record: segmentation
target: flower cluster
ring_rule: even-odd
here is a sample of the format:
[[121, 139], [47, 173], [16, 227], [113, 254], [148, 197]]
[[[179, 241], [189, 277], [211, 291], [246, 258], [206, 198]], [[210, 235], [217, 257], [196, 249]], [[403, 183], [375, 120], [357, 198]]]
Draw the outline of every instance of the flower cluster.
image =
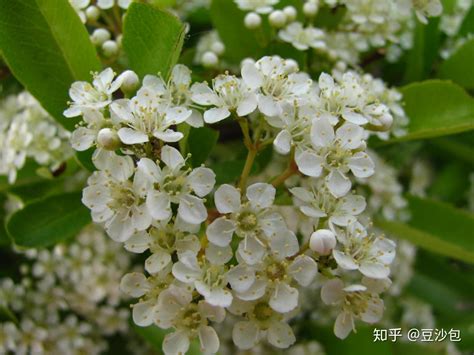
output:
[[[163, 347], [166, 354], [186, 353], [192, 339], [198, 337], [204, 351], [216, 354], [220, 343], [217, 331], [227, 315], [235, 319], [231, 338], [239, 349], [251, 349], [263, 340], [278, 348], [287, 348], [295, 342], [295, 336], [288, 322], [301, 306], [302, 290], [318, 283], [322, 286], [322, 302], [341, 308], [335, 324], [335, 334], [344, 339], [353, 328], [355, 318], [372, 324], [382, 317], [383, 303], [379, 295], [389, 286], [390, 265], [395, 255], [395, 243], [371, 231], [371, 224], [361, 217], [366, 209], [366, 197], [350, 192], [352, 186], [367, 184], [375, 191], [378, 185], [369, 183], [377, 168], [367, 149], [367, 136], [390, 131], [393, 121], [405, 114], [395, 99], [379, 80], [352, 72], [333, 76], [323, 73], [316, 83], [293, 62], [274, 56], [244, 63], [241, 77], [227, 73], [216, 76], [211, 83], [192, 83], [189, 69], [182, 65], [175, 66], [168, 80], [147, 74], [136, 92], [127, 91], [126, 98], [114, 99], [114, 93], [123, 87], [126, 73], [116, 77], [110, 68], [94, 75], [94, 83], [77, 82], [72, 85], [70, 108], [65, 111], [66, 116], [82, 116], [82, 122], [72, 134], [72, 145], [80, 151], [94, 146], [93, 162], [97, 169], [89, 178], [82, 201], [90, 209], [93, 220], [104, 227], [110, 237], [134, 253], [146, 253], [145, 273], [134, 272], [123, 276], [121, 287], [124, 292], [140, 299], [133, 307], [133, 321], [140, 326], [154, 325], [175, 330], [166, 336]], [[180, 125], [215, 124], [227, 119], [235, 121], [241, 125], [249, 155], [246, 165], [251, 164], [258, 150], [273, 143], [275, 150], [289, 160], [289, 167], [282, 175], [270, 182], [245, 183], [251, 168], [244, 168], [238, 188], [228, 183], [215, 187], [215, 173], [205, 166], [195, 167], [172, 145], [184, 139]], [[299, 228], [293, 228], [275, 202], [277, 187], [292, 175], [301, 175], [291, 189], [296, 209], [308, 226], [299, 241]], [[344, 276], [359, 272], [360, 279]]]
[[120, 306], [122, 299], [118, 285], [121, 275], [130, 267], [130, 257], [115, 243], [107, 239], [103, 232], [96, 227], [91, 226], [84, 229], [71, 244], [58, 244], [52, 251], [29, 249], [21, 252], [27, 259], [21, 268], [22, 272], [22, 280], [16, 283], [9, 278], [0, 279], [0, 292], [1, 306], [10, 312], [11, 320], [0, 324], [0, 353], [13, 352], [21, 354], [33, 353], [40, 354], [56, 353], [69, 354], [98, 354], [106, 350], [107, 344], [105, 337], [128, 330], [128, 311]]
[[5, 98], [0, 104], [0, 175], [6, 175], [11, 184], [16, 180], [17, 173], [25, 164], [27, 159], [31, 158], [39, 165], [48, 167], [52, 171], [56, 170], [62, 163], [72, 156], [73, 152], [69, 145], [69, 133], [52, 118], [28, 92], [23, 92], [18, 95], [12, 95]]
[[[247, 12], [244, 22], [246, 27], [253, 30], [259, 29], [263, 24], [262, 16], [268, 17], [268, 23], [278, 30], [278, 36], [280, 40], [291, 44], [300, 51], [305, 51], [312, 48], [334, 60], [342, 60], [351, 65], [358, 65], [360, 54], [372, 48], [387, 48], [387, 58], [392, 60], [398, 57], [402, 49], [409, 49], [412, 45], [414, 22], [414, 14], [421, 23], [427, 24], [427, 17], [433, 17], [440, 16], [443, 10], [440, 0], [409, 1], [373, 0], [306, 0], [303, 4], [300, 15], [296, 7], [288, 6], [277, 10], [278, 0], [263, 0], [259, 1], [233, 0], [242, 11]], [[343, 14], [337, 25], [330, 28], [318, 28], [319, 23], [314, 20], [322, 8]], [[457, 27], [469, 7], [468, 1], [464, 0], [456, 9], [453, 15], [445, 18], [442, 27], [451, 32]]]

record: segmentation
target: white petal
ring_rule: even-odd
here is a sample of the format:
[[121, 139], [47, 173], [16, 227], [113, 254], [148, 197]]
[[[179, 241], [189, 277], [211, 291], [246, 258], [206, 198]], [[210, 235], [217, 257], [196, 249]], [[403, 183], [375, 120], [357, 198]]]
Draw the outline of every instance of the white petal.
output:
[[295, 254], [299, 251], [299, 246], [298, 241], [295, 235], [292, 231], [288, 230], [284, 231], [279, 231], [271, 238], [270, 242], [270, 246], [272, 251], [278, 259], [282, 259], [291, 256]]
[[359, 113], [354, 112], [353, 110], [345, 108], [342, 114], [342, 117], [347, 121], [354, 124], [361, 125], [368, 123], [368, 119], [361, 114]]
[[235, 324], [232, 333], [232, 337], [235, 344], [239, 349], [244, 350], [250, 349], [256, 346], [259, 336], [259, 329], [254, 322], [250, 321], [240, 321]]
[[190, 343], [187, 335], [185, 331], [177, 330], [176, 332], [170, 333], [166, 335], [163, 341], [163, 350], [166, 355], [175, 355], [186, 354], [189, 348]]
[[213, 327], [207, 326], [201, 326], [199, 329], [199, 338], [201, 346], [202, 351], [207, 354], [209, 353], [213, 354], [218, 352], [220, 344], [218, 336], [216, 332]]
[[332, 89], [334, 86], [334, 79], [328, 74], [323, 72], [320, 75], [318, 83], [319, 88], [322, 90]]
[[265, 254], [266, 250], [264, 246], [255, 240], [257, 239], [251, 237], [247, 237], [239, 243], [238, 251], [243, 260], [248, 264], [253, 265], [261, 261]]
[[321, 298], [324, 303], [328, 305], [338, 304], [343, 301], [344, 297], [344, 290], [343, 292], [344, 284], [339, 278], [335, 278], [330, 280], [326, 281], [321, 289]]
[[233, 222], [223, 217], [220, 217], [215, 220], [208, 226], [206, 231], [208, 240], [212, 243], [218, 246], [224, 247], [229, 245], [232, 239], [233, 234], [236, 228]]
[[236, 292], [236, 296], [240, 299], [244, 301], [251, 301], [256, 300], [262, 297], [265, 293], [267, 284], [264, 280], [260, 279], [256, 279], [254, 283], [245, 291], [241, 292]]
[[241, 264], [234, 267], [227, 273], [227, 277], [230, 284], [232, 288], [235, 292], [241, 293], [247, 291], [251, 287], [255, 280], [255, 273], [253, 269]]
[[237, 212], [240, 208], [241, 203], [240, 200], [240, 192], [234, 187], [230, 185], [224, 184], [219, 187], [216, 191], [214, 195], [215, 203], [217, 208], [220, 213], [228, 213]]
[[[209, 294], [205, 296], [206, 302], [214, 306], [221, 307], [227, 307], [231, 305], [232, 301], [232, 296], [231, 292], [227, 289], [219, 288], [212, 288], [209, 293]], [[198, 284], [196, 281], [196, 287], [199, 291], [198, 286], [197, 288]]]
[[346, 123], [336, 131], [336, 135], [339, 140], [341, 140], [342, 146], [346, 149], [355, 149], [359, 148], [362, 142], [363, 137], [364, 133], [364, 129], [357, 125], [350, 123]]
[[168, 129], [164, 131], [154, 131], [153, 136], [164, 142], [170, 143], [177, 142], [183, 138], [185, 136], [180, 132], [176, 132], [171, 129]]
[[141, 204], [143, 205], [138, 206], [133, 209], [133, 213], [131, 217], [131, 223], [134, 229], [138, 231], [142, 231], [146, 229], [151, 225], [152, 221], [152, 217], [149, 212], [147, 207], [146, 204]]
[[230, 116], [230, 112], [227, 107], [222, 107], [220, 108], [212, 108], [206, 111], [205, 111], [203, 116], [206, 123], [211, 124], [221, 121]]
[[305, 255], [301, 255], [297, 257], [290, 265], [288, 269], [289, 274], [302, 286], [306, 287], [309, 286], [317, 274], [318, 269], [315, 261], [311, 258]]
[[327, 185], [330, 191], [333, 196], [338, 198], [343, 196], [347, 194], [351, 188], [352, 184], [349, 178], [348, 178], [338, 170], [332, 170], [326, 178]]
[[148, 282], [146, 276], [140, 273], [135, 272], [129, 273], [123, 276], [120, 283], [120, 287], [121, 291], [132, 297], [137, 298], [142, 296], [146, 293], [149, 288], [150, 290], [150, 285]]
[[292, 137], [290, 133], [286, 130], [283, 130], [278, 133], [273, 143], [275, 150], [279, 153], [285, 155], [289, 153], [291, 149]]
[[206, 220], [207, 216], [207, 210], [204, 205], [203, 200], [195, 196], [189, 194], [181, 197], [178, 210], [179, 215], [185, 222], [193, 224], [199, 224]]
[[358, 269], [358, 265], [354, 261], [353, 257], [349, 256], [338, 250], [333, 250], [333, 256], [337, 263], [340, 267], [346, 270], [354, 270]]
[[388, 265], [385, 265], [381, 263], [373, 262], [362, 262], [359, 268], [360, 272], [364, 275], [370, 278], [378, 279], [382, 279], [388, 277], [390, 273], [390, 269]]
[[118, 134], [118, 135], [120, 139], [123, 143], [132, 145], [133, 144], [138, 144], [146, 142], [148, 142], [149, 138], [148, 138], [147, 134], [144, 133], [133, 129], [131, 128], [126, 127], [119, 129]]
[[146, 231], [141, 231], [136, 233], [130, 238], [125, 242], [124, 246], [126, 250], [135, 253], [142, 253], [147, 250], [152, 242], [152, 239]]
[[363, 313], [361, 314], [361, 318], [364, 322], [372, 324], [378, 322], [382, 317], [384, 309], [384, 303], [381, 299], [377, 297], [378, 298], [371, 298], [368, 302], [367, 307]]
[[334, 140], [334, 130], [328, 119], [325, 117], [313, 120], [311, 131], [311, 138], [312, 144], [316, 147], [327, 147], [331, 145]]
[[319, 177], [322, 172], [322, 166], [324, 159], [315, 153], [308, 151], [304, 151], [296, 154], [295, 161], [297, 165], [300, 172], [308, 176], [315, 177]]
[[215, 174], [212, 170], [207, 168], [200, 167], [193, 170], [189, 176], [188, 179], [189, 184], [198, 197], [203, 197], [211, 192], [215, 184]]
[[349, 159], [348, 164], [350, 168], [354, 175], [360, 178], [365, 178], [370, 176], [374, 174], [374, 164], [370, 157], [365, 152], [359, 152]]
[[141, 327], [145, 327], [151, 325], [154, 321], [155, 315], [155, 305], [156, 305], [154, 301], [148, 300], [150, 301], [140, 302], [134, 305], [133, 308], [132, 315], [134, 323]]
[[161, 250], [158, 250], [153, 252], [145, 261], [145, 269], [148, 273], [153, 274], [160, 272], [163, 269], [171, 262], [171, 256], [170, 254], [166, 252]]
[[283, 322], [277, 322], [279, 323], [273, 322], [268, 330], [268, 339], [269, 343], [278, 348], [284, 349], [290, 347], [296, 340], [295, 336], [291, 327], [287, 324]]
[[276, 116], [280, 114], [281, 112], [281, 108], [273, 97], [264, 95], [259, 95], [258, 98], [258, 107], [261, 112], [265, 115], [270, 116]]
[[261, 209], [270, 207], [273, 203], [275, 197], [276, 189], [272, 185], [264, 183], [255, 183], [247, 188], [246, 195], [252, 207], [256, 209]]
[[180, 167], [184, 165], [184, 160], [180, 152], [176, 149], [170, 146], [166, 145], [162, 148], [161, 153], [161, 160], [169, 167], [174, 170], [175, 169]]
[[289, 286], [289, 285], [283, 282], [278, 282], [276, 287], [269, 300], [269, 304], [271, 308], [280, 313], [286, 313], [291, 311], [297, 307], [298, 303], [298, 296], [299, 294], [297, 289]]
[[209, 244], [206, 248], [205, 255], [206, 253], [206, 257], [212, 264], [221, 265], [222, 265], [228, 262], [233, 256], [232, 248], [229, 246], [223, 247], [217, 246], [213, 244]]
[[96, 138], [96, 131], [83, 127], [79, 127], [74, 130], [71, 136], [71, 144], [73, 148], [78, 151], [84, 151], [92, 146]]
[[236, 111], [238, 116], [240, 117], [245, 116], [251, 113], [256, 109], [257, 105], [257, 98], [255, 94], [251, 94], [247, 96], [246, 96], [239, 104]]
[[158, 220], [164, 220], [168, 219], [171, 215], [171, 210], [169, 197], [164, 193], [157, 191], [151, 191], [147, 196], [146, 200], [146, 204], [150, 214], [152, 217]]
[[351, 314], [347, 312], [341, 312], [336, 319], [334, 327], [334, 333], [337, 337], [341, 339], [345, 339], [353, 329], [353, 319], [352, 314]]
[[242, 78], [247, 86], [251, 89], [253, 89], [253, 90], [258, 88], [262, 85], [263, 81], [263, 77], [261, 72], [255, 67], [255, 64], [251, 63], [247, 63], [242, 67], [241, 74], [242, 74]]

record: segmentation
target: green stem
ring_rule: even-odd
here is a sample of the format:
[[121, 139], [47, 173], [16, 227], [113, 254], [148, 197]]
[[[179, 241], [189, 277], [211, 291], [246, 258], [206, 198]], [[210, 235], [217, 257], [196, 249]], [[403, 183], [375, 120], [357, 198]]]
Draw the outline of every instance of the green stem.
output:
[[256, 150], [253, 146], [251, 150], [249, 148], [246, 160], [241, 176], [239, 183], [239, 187], [243, 193], [244, 190], [246, 186], [248, 177], [250, 173], [255, 159], [257, 154], [257, 148]]

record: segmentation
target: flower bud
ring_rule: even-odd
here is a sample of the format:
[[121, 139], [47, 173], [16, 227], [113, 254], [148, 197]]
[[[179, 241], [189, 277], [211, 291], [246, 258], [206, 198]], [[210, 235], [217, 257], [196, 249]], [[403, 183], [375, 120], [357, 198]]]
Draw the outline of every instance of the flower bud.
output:
[[248, 58], [245, 58], [241, 61], [240, 66], [242, 69], [245, 65], [250, 64], [255, 64], [255, 60], [252, 58], [246, 57]]
[[85, 12], [87, 19], [91, 21], [97, 21], [100, 16], [100, 11], [97, 7], [92, 5], [92, 6], [87, 7], [86, 11]]
[[249, 29], [255, 29], [260, 27], [262, 22], [261, 16], [254, 12], [250, 12], [245, 16], [244, 21], [245, 27], [247, 27]]
[[202, 62], [203, 66], [208, 67], [212, 67], [216, 66], [218, 62], [218, 58], [216, 54], [214, 52], [208, 51], [204, 53], [202, 57]]
[[107, 150], [109, 150], [113, 151], [119, 148], [121, 144], [120, 140], [116, 131], [110, 128], [102, 128], [98, 133], [97, 137], [97, 141], [98, 145]]
[[297, 16], [297, 12], [295, 8], [296, 7], [290, 6], [286, 6], [283, 10], [284, 13], [288, 22], [294, 21], [295, 20]]
[[214, 42], [211, 47], [211, 49], [214, 53], [218, 55], [222, 55], [224, 53], [225, 49], [225, 47], [223, 43], [221, 42]]
[[284, 63], [286, 73], [289, 74], [297, 72], [299, 68], [298, 63], [294, 60], [290, 58], [291, 59], [286, 59]]
[[95, 29], [91, 36], [91, 40], [94, 45], [99, 46], [111, 38], [111, 35], [109, 31], [105, 29], [101, 28]]
[[269, 16], [269, 22], [272, 27], [279, 28], [283, 27], [286, 23], [287, 20], [284, 12], [280, 10], [274, 10]]
[[119, 49], [118, 45], [115, 41], [111, 40], [107, 40], [109, 41], [105, 41], [102, 45], [102, 50], [105, 57], [112, 57], [116, 55], [117, 55]]
[[308, 17], [312, 17], [316, 15], [318, 11], [318, 7], [317, 3], [311, 2], [306, 2], [303, 7], [303, 13]]
[[335, 234], [331, 230], [325, 229], [321, 229], [312, 233], [309, 244], [310, 245], [310, 249], [322, 255], [329, 255], [332, 251], [332, 250], [336, 245], [336, 239]]
[[119, 76], [122, 78], [121, 90], [125, 93], [127, 93], [134, 92], [137, 88], [139, 84], [139, 80], [138, 76], [134, 71], [128, 70], [124, 72]]

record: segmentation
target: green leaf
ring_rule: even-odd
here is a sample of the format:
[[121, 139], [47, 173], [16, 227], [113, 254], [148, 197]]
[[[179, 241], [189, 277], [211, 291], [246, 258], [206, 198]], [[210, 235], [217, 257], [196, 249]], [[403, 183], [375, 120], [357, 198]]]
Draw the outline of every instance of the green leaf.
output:
[[64, 179], [41, 179], [39, 178], [27, 183], [22, 183], [13, 185], [8, 191], [10, 193], [21, 199], [23, 203], [27, 204], [33, 201], [55, 193], [59, 193], [64, 187]]
[[410, 120], [407, 135], [390, 141], [390, 142], [429, 138], [457, 133], [474, 129], [474, 99], [459, 86], [448, 81], [434, 80], [430, 80], [424, 82], [414, 83], [404, 87], [400, 90], [403, 95], [403, 99], [405, 103], [405, 110]]
[[185, 27], [177, 17], [165, 11], [160, 10], [150, 5], [139, 3], [132, 3], [127, 12], [124, 22], [123, 47], [129, 61], [131, 67], [141, 78], [147, 74], [155, 74], [160, 73], [165, 78], [167, 78], [178, 59], [181, 51], [185, 34]]
[[439, 69], [439, 78], [450, 79], [467, 89], [474, 89], [474, 71], [472, 68], [474, 61], [474, 38], [471, 38], [458, 49], [445, 61], [441, 65]]
[[90, 222], [90, 217], [88, 209], [82, 205], [81, 198], [81, 192], [73, 192], [59, 195], [50, 196], [27, 205], [22, 209], [14, 213], [9, 219], [6, 226], [9, 234], [16, 244], [25, 247], [45, 247], [75, 236], [82, 228]]
[[474, 231], [474, 218], [473, 214], [455, 208], [448, 204], [433, 200], [416, 197], [408, 197], [411, 218], [408, 224], [397, 222], [379, 220], [376, 224], [385, 231], [402, 239], [406, 239], [414, 244], [436, 253], [437, 253], [470, 263], [474, 263], [474, 236], [471, 231]]
[[406, 65], [404, 77], [404, 82], [407, 83], [415, 81], [420, 81], [428, 77], [433, 65], [433, 63], [438, 56], [440, 40], [439, 19], [435, 18], [430, 20], [427, 25], [423, 24], [419, 21], [416, 21], [416, 26], [414, 30], [414, 44], [406, 56]]
[[67, 0], [0, 0], [0, 48], [7, 63], [15, 76], [40, 102], [45, 109], [62, 124], [69, 129], [74, 128], [75, 120], [64, 118], [62, 113], [66, 108], [69, 97], [68, 93], [71, 83], [77, 80], [90, 80], [90, 72], [100, 70], [100, 64], [85, 27]]
[[199, 166], [205, 162], [212, 150], [216, 144], [219, 136], [219, 132], [210, 128], [206, 127], [201, 127], [199, 128], [191, 128], [188, 135], [187, 144], [188, 151], [192, 154], [191, 159], [192, 166], [195, 167]]

